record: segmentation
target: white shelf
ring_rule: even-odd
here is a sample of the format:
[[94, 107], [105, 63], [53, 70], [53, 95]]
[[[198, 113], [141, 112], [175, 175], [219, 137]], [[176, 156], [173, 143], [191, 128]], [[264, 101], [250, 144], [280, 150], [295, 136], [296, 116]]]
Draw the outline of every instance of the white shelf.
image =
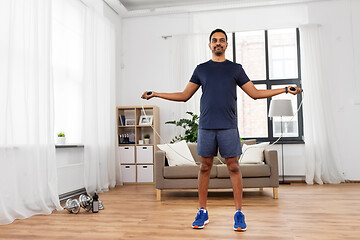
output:
[[[122, 144], [118, 144], [119, 150], [119, 157], [120, 169], [121, 169], [124, 182], [153, 182], [154, 170], [154, 164], [155, 152], [159, 143], [159, 138], [155, 133], [154, 129], [159, 133], [159, 110], [157, 106], [144, 106], [147, 115], [153, 116], [152, 123], [151, 125], [139, 125], [140, 117], [143, 116], [142, 106], [118, 106], [116, 109], [117, 122], [118, 128], [117, 127], [118, 143], [119, 143], [119, 136], [123, 134], [128, 134], [135, 133], [135, 144]], [[131, 125], [123, 126], [120, 121], [125, 118], [126, 119], [135, 119], [135, 125]], [[144, 135], [150, 134], [150, 144], [139, 144], [139, 140], [143, 140]]]

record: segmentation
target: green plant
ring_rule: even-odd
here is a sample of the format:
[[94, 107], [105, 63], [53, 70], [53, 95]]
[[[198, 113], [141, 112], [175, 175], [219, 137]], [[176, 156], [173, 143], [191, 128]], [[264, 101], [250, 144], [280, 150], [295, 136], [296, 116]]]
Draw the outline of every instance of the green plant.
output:
[[197, 142], [197, 138], [198, 128], [199, 117], [198, 115], [191, 112], [185, 112], [190, 115], [191, 115], [192, 118], [190, 119], [181, 119], [178, 121], [169, 121], [164, 123], [167, 124], [174, 124], [177, 126], [179, 126], [185, 129], [185, 135], [183, 136], [179, 135], [174, 137], [176, 138], [172, 139], [170, 143], [173, 143], [179, 141], [184, 140], [187, 142]]
[[64, 132], [60, 132], [60, 134], [59, 132], [57, 136], [60, 137], [65, 137], [65, 133]]
[[144, 137], [144, 139], [150, 139], [150, 135], [149, 134], [145, 134]]

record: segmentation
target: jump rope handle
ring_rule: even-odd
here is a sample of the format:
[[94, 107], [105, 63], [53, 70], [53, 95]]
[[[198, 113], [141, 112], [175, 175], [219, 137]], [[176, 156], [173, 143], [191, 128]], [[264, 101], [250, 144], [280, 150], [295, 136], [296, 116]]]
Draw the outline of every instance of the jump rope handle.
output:
[[[293, 91], [297, 90], [293, 87], [288, 88], [292, 91]], [[301, 91], [302, 92], [303, 92], [302, 88]]]
[[148, 94], [146, 95], [151, 95], [152, 93], [152, 91], [150, 91], [146, 93]]

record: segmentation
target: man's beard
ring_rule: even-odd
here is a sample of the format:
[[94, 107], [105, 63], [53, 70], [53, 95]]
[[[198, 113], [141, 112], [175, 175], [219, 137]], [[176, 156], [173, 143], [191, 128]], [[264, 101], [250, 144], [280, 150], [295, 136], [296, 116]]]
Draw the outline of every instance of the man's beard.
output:
[[[213, 52], [215, 55], [220, 56], [224, 53], [223, 48], [222, 46], [217, 46], [215, 48], [214, 46]], [[219, 50], [215, 50], [219, 47], [221, 49]]]

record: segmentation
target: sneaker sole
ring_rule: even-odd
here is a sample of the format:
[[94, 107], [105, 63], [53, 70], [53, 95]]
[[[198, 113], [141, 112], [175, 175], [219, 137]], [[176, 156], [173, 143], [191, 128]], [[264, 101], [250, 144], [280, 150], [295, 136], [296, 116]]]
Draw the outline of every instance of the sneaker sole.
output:
[[238, 228], [234, 228], [234, 232], [235, 231], [243, 232], [247, 230], [247, 228], [243, 229], [239, 227]]
[[193, 229], [202, 229], [206, 226], [205, 225], [209, 223], [209, 220], [207, 220], [203, 223], [205, 224], [201, 226], [194, 225], [196, 226], [192, 226]]

